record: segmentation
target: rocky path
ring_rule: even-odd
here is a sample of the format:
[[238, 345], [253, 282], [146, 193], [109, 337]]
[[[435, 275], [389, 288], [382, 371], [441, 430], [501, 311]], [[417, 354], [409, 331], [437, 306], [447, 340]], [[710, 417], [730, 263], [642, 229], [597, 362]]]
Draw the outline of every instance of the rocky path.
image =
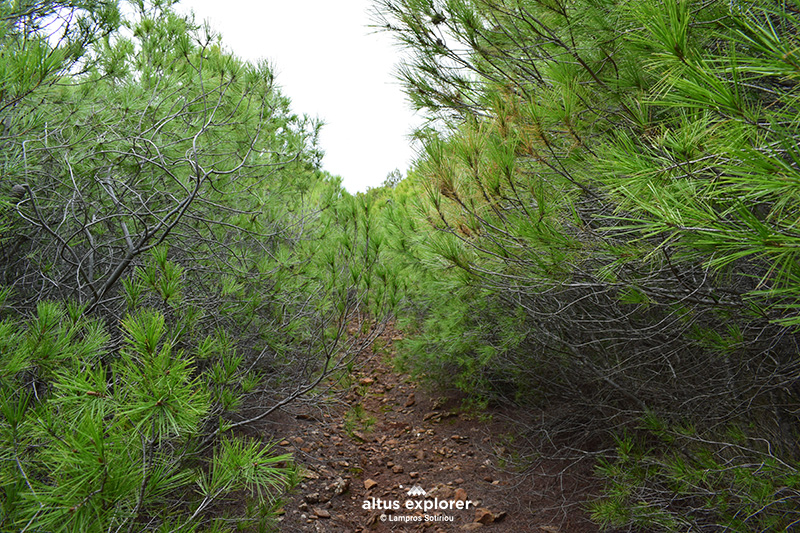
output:
[[435, 533], [478, 530], [548, 533], [564, 532], [580, 533], [597, 531], [580, 507], [564, 500], [563, 476], [545, 475], [557, 465], [539, 464], [520, 472], [502, 468], [514, 428], [492, 421], [491, 413], [466, 413], [457, 397], [428, 392], [391, 369], [392, 342], [399, 339], [397, 332], [388, 330], [378, 344], [380, 348], [353, 377], [343, 401], [314, 416], [296, 415], [288, 428], [280, 428], [284, 437], [277, 451], [290, 452], [305, 469], [302, 483], [283, 509], [280, 528], [286, 532], [430, 531]]

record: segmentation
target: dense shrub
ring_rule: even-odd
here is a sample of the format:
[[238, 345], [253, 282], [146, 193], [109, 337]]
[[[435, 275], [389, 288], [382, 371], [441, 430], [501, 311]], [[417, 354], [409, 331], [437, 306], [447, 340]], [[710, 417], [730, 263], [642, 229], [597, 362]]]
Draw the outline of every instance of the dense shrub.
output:
[[[3, 460], [2, 529], [91, 531], [189, 530], [223, 528], [228, 514], [254, 520], [270, 518], [272, 495], [291, 484], [293, 473], [264, 445], [239, 438], [254, 423], [302, 398], [313, 409], [325, 378], [348, 369], [382, 329], [397, 292], [380, 260], [384, 245], [374, 229], [373, 205], [342, 190], [340, 179], [323, 171], [317, 139], [320, 123], [291, 111], [290, 99], [277, 87], [271, 65], [245, 63], [225, 49], [219, 37], [173, 9], [173, 0], [133, 1], [120, 10], [115, 1], [0, 2], [0, 145], [3, 149], [0, 224], [0, 283], [6, 296], [2, 362]], [[254, 506], [224, 506], [231, 494]]]
[[[670, 530], [714, 530], [720, 526], [752, 531], [792, 525], [799, 496], [796, 487], [798, 423], [797, 308], [797, 78], [797, 6], [789, 2], [740, 3], [679, 1], [658, 3], [477, 0], [472, 1], [378, 0], [379, 23], [404, 44], [412, 57], [400, 71], [410, 98], [431, 120], [417, 135], [425, 149], [408, 179], [395, 188], [389, 221], [397, 254], [420, 289], [409, 293], [409, 311], [419, 335], [408, 343], [408, 362], [438, 381], [448, 381], [485, 398], [504, 398], [541, 406], [572, 405], [571, 427], [542, 428], [549, 442], [574, 442], [573, 435], [619, 433], [620, 426], [635, 434], [630, 451], [621, 446], [598, 472], [609, 477], [609, 499], [595, 506], [595, 517], [604, 524]], [[702, 487], [680, 477], [703, 477]]]

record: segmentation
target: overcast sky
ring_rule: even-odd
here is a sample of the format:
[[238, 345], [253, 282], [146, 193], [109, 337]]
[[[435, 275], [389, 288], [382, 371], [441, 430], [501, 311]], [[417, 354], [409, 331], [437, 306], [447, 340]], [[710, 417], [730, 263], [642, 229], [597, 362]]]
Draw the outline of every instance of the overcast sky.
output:
[[370, 16], [372, 0], [181, 0], [180, 9], [194, 11], [198, 21], [208, 20], [213, 28], [222, 34], [223, 44], [241, 58], [251, 60], [268, 59], [276, 70], [277, 82], [292, 101], [294, 112], [322, 119], [325, 123], [320, 140], [325, 154], [323, 165], [330, 173], [341, 176], [346, 190], [353, 192], [380, 185], [389, 173], [397, 168], [404, 174], [414, 156], [408, 140], [415, 118], [393, 73], [399, 58], [399, 51], [386, 33], [375, 33]]

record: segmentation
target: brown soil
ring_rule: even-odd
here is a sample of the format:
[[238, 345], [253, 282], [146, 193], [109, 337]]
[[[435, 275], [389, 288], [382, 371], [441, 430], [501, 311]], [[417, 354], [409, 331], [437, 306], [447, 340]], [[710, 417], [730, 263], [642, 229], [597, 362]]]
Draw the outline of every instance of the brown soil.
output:
[[[285, 504], [279, 525], [282, 532], [310, 532], [413, 531], [448, 532], [475, 530], [550, 533], [587, 533], [599, 531], [583, 511], [583, 503], [589, 495], [586, 479], [591, 479], [591, 463], [568, 466], [554, 459], [529, 460], [537, 450], [520, 450], [514, 444], [519, 428], [500, 419], [514, 420], [514, 413], [465, 410], [458, 395], [426, 390], [392, 368], [393, 342], [401, 337], [390, 327], [380, 339], [381, 351], [368, 358], [353, 377], [340, 402], [334, 402], [314, 416], [298, 413], [273, 425], [271, 430], [282, 439], [276, 451], [291, 453], [304, 470], [304, 479]], [[427, 495], [408, 493], [413, 486], [424, 490]], [[427, 509], [438, 502], [448, 509]]]

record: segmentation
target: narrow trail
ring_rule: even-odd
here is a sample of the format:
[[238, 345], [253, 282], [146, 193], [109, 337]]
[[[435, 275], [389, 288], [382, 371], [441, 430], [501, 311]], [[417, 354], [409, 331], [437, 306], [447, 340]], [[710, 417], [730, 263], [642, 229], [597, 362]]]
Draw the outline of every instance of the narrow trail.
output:
[[274, 428], [284, 437], [275, 451], [292, 453], [305, 472], [303, 481], [284, 506], [279, 529], [285, 532], [345, 532], [428, 531], [437, 533], [481, 530], [547, 533], [595, 533], [599, 529], [589, 522], [577, 499], [584, 489], [569, 486], [569, 476], [557, 475], [561, 466], [543, 460], [519, 473], [503, 458], [515, 456], [508, 442], [513, 440], [514, 426], [494, 421], [490, 411], [479, 415], [462, 410], [462, 401], [455, 395], [427, 391], [392, 369], [393, 342], [400, 339], [399, 332], [387, 327], [367, 361], [354, 376], [342, 402], [332, 404], [318, 417], [300, 413]]

